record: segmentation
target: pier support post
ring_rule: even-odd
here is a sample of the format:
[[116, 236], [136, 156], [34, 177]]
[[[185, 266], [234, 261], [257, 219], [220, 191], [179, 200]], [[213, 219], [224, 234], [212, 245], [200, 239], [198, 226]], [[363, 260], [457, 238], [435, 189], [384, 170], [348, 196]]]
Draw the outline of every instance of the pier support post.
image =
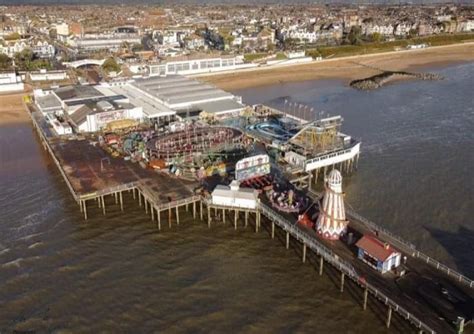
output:
[[85, 221], [86, 220], [88, 219], [87, 210], [87, 201], [85, 200], [82, 201], [83, 205], [83, 209]]
[[237, 230], [237, 223], [239, 212], [239, 210], [235, 210], [234, 217], [234, 230]]
[[158, 230], [161, 231], [161, 211], [159, 210], [157, 210], [157, 218]]
[[247, 211], [245, 211], [245, 227], [249, 226], [248, 225], [248, 218], [249, 212]]
[[391, 319], [392, 313], [392, 307], [389, 306], [387, 316], [386, 327], [389, 328], [390, 328]]
[[123, 195], [121, 191], [119, 195], [120, 205], [121, 211], [124, 211], [123, 202]]
[[103, 215], [107, 214], [106, 213], [105, 202], [104, 196], [101, 196], [101, 200], [102, 204]]
[[289, 249], [289, 245], [290, 237], [289, 232], [286, 232], [286, 249]]
[[203, 221], [203, 204], [201, 199], [200, 204], [200, 220]]
[[211, 215], [210, 210], [211, 210], [209, 206], [207, 206], [208, 220], [208, 228], [212, 227], [211, 226]]
[[185, 208], [185, 209], [187, 213], [189, 209], [188, 206], [189, 203], [186, 203]]
[[83, 210], [83, 201], [81, 200], [79, 200], [80, 211], [82, 214]]
[[168, 209], [169, 216], [168, 218], [169, 228], [171, 228], [172, 220], [171, 222], [172, 218], [171, 206], [169, 206], [169, 211]]
[[100, 197], [97, 197], [95, 198], [98, 205], [98, 208], [101, 208], [101, 201]]
[[302, 260], [302, 262], [305, 263], [306, 261], [306, 255], [307, 247], [305, 243], [303, 245]]
[[193, 202], [193, 218], [195, 221], [196, 217], [196, 202]]
[[138, 191], [137, 190], [138, 196], [139, 206], [141, 207], [142, 206], [142, 202], [141, 193]]
[[275, 235], [275, 224], [273, 221], [272, 223], [271, 238], [274, 239]]
[[115, 202], [115, 204], [118, 204], [118, 194], [116, 191], [114, 194]]
[[319, 275], [322, 276], [323, 272], [323, 270], [324, 260], [322, 256], [320, 256], [320, 260], [319, 271]]
[[259, 232], [260, 224], [261, 215], [260, 217], [260, 211], [257, 210], [256, 213], [256, 233]]
[[153, 204], [152, 206], [150, 202], [151, 219], [153, 222], [154, 220], [154, 209]]
[[144, 196], [144, 203], [145, 213], [148, 214], [148, 201]]
[[341, 279], [340, 292], [342, 293], [344, 290], [344, 284], [345, 274], [343, 273], [341, 273]]
[[368, 289], [369, 288], [365, 287], [364, 292], [363, 308], [363, 310], [366, 310], [367, 306], [368, 294]]
[[225, 210], [223, 207], [222, 212], [222, 221], [225, 226], [225, 218], [226, 218], [225, 214]]
[[179, 225], [179, 208], [180, 207], [176, 206], [176, 213], [177, 225]]
[[134, 187], [132, 190], [133, 196], [134, 201], [136, 198], [136, 194], [135, 193], [136, 189]]

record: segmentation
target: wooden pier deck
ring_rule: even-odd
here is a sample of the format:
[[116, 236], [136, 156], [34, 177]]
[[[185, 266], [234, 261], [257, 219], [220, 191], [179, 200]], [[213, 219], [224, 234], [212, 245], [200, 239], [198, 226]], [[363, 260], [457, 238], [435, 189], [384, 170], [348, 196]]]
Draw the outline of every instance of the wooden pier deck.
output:
[[49, 153], [62, 175], [74, 199], [78, 204], [86, 219], [88, 218], [87, 211], [87, 202], [93, 200], [99, 201], [99, 206], [106, 215], [105, 196], [113, 196], [120, 199], [121, 207], [123, 209], [122, 191], [137, 191], [145, 198], [147, 203], [158, 210], [183, 205], [197, 201], [193, 191], [198, 185], [198, 183], [163, 174], [147, 168], [142, 168], [139, 164], [111, 157], [90, 138], [83, 138], [73, 139], [54, 136], [42, 116], [38, 112], [33, 110], [30, 114], [34, 127], [37, 131], [43, 146]]

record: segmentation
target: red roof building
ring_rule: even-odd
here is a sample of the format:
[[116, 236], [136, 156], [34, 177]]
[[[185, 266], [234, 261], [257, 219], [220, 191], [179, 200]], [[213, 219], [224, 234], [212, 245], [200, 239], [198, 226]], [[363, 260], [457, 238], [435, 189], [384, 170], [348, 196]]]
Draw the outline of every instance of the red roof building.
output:
[[386, 243], [371, 235], [364, 235], [356, 244], [358, 251], [358, 258], [382, 273], [392, 270], [400, 265], [401, 257], [401, 253], [397, 250], [393, 248], [390, 244]]

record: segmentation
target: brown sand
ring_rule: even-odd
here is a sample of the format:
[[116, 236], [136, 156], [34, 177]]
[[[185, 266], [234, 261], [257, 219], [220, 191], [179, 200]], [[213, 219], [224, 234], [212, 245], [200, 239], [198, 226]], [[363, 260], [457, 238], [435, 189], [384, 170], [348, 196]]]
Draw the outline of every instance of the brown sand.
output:
[[23, 103], [23, 99], [24, 93], [14, 93], [16, 94], [0, 95], [0, 125], [5, 125], [25, 122], [29, 121], [29, 117]]
[[474, 61], [474, 43], [460, 44], [428, 48], [426, 49], [383, 53], [360, 56], [354, 56], [309, 63], [266, 69], [261, 68], [248, 70], [242, 70], [238, 72], [212, 75], [199, 77], [199, 80], [207, 81], [223, 89], [231, 90], [289, 82], [323, 79], [343, 79], [348, 82], [355, 79], [360, 79], [381, 73], [375, 69], [366, 67], [371, 66], [385, 70], [413, 71], [426, 66], [443, 65], [459, 62], [469, 62]]

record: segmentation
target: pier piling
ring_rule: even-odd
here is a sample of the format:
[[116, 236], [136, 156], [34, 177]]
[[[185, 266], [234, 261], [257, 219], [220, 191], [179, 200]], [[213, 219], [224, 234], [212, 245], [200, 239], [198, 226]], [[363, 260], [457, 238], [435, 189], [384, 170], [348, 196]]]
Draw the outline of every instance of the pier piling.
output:
[[305, 263], [306, 261], [306, 253], [307, 247], [305, 243], [303, 243], [303, 247], [302, 258], [302, 262]]
[[211, 226], [211, 215], [210, 208], [208, 205], [207, 209], [208, 213], [208, 228], [212, 227]]
[[344, 290], [344, 283], [345, 275], [342, 271], [341, 275], [340, 290], [341, 294]]
[[363, 306], [363, 310], [366, 310], [367, 306], [368, 293], [368, 289], [367, 286], [364, 290], [364, 295]]
[[324, 260], [322, 256], [320, 256], [320, 262], [319, 271], [319, 275], [322, 276], [323, 272], [323, 270]]
[[387, 328], [391, 328], [390, 327], [392, 312], [392, 308], [390, 305], [388, 308], [387, 318], [386, 325]]
[[234, 217], [234, 230], [237, 230], [237, 223], [239, 212], [238, 210], [235, 210]]
[[286, 249], [289, 249], [289, 245], [290, 237], [289, 232], [286, 232]]
[[157, 210], [157, 218], [158, 230], [161, 231], [161, 211], [159, 210]]
[[101, 196], [102, 205], [103, 215], [107, 214], [106, 213], [105, 202], [104, 196]]
[[275, 235], [275, 224], [273, 221], [272, 223], [271, 238], [274, 239]]
[[200, 220], [203, 221], [203, 204], [201, 199], [200, 204]]
[[120, 205], [121, 211], [124, 211], [123, 202], [123, 195], [121, 191], [119, 195]]

